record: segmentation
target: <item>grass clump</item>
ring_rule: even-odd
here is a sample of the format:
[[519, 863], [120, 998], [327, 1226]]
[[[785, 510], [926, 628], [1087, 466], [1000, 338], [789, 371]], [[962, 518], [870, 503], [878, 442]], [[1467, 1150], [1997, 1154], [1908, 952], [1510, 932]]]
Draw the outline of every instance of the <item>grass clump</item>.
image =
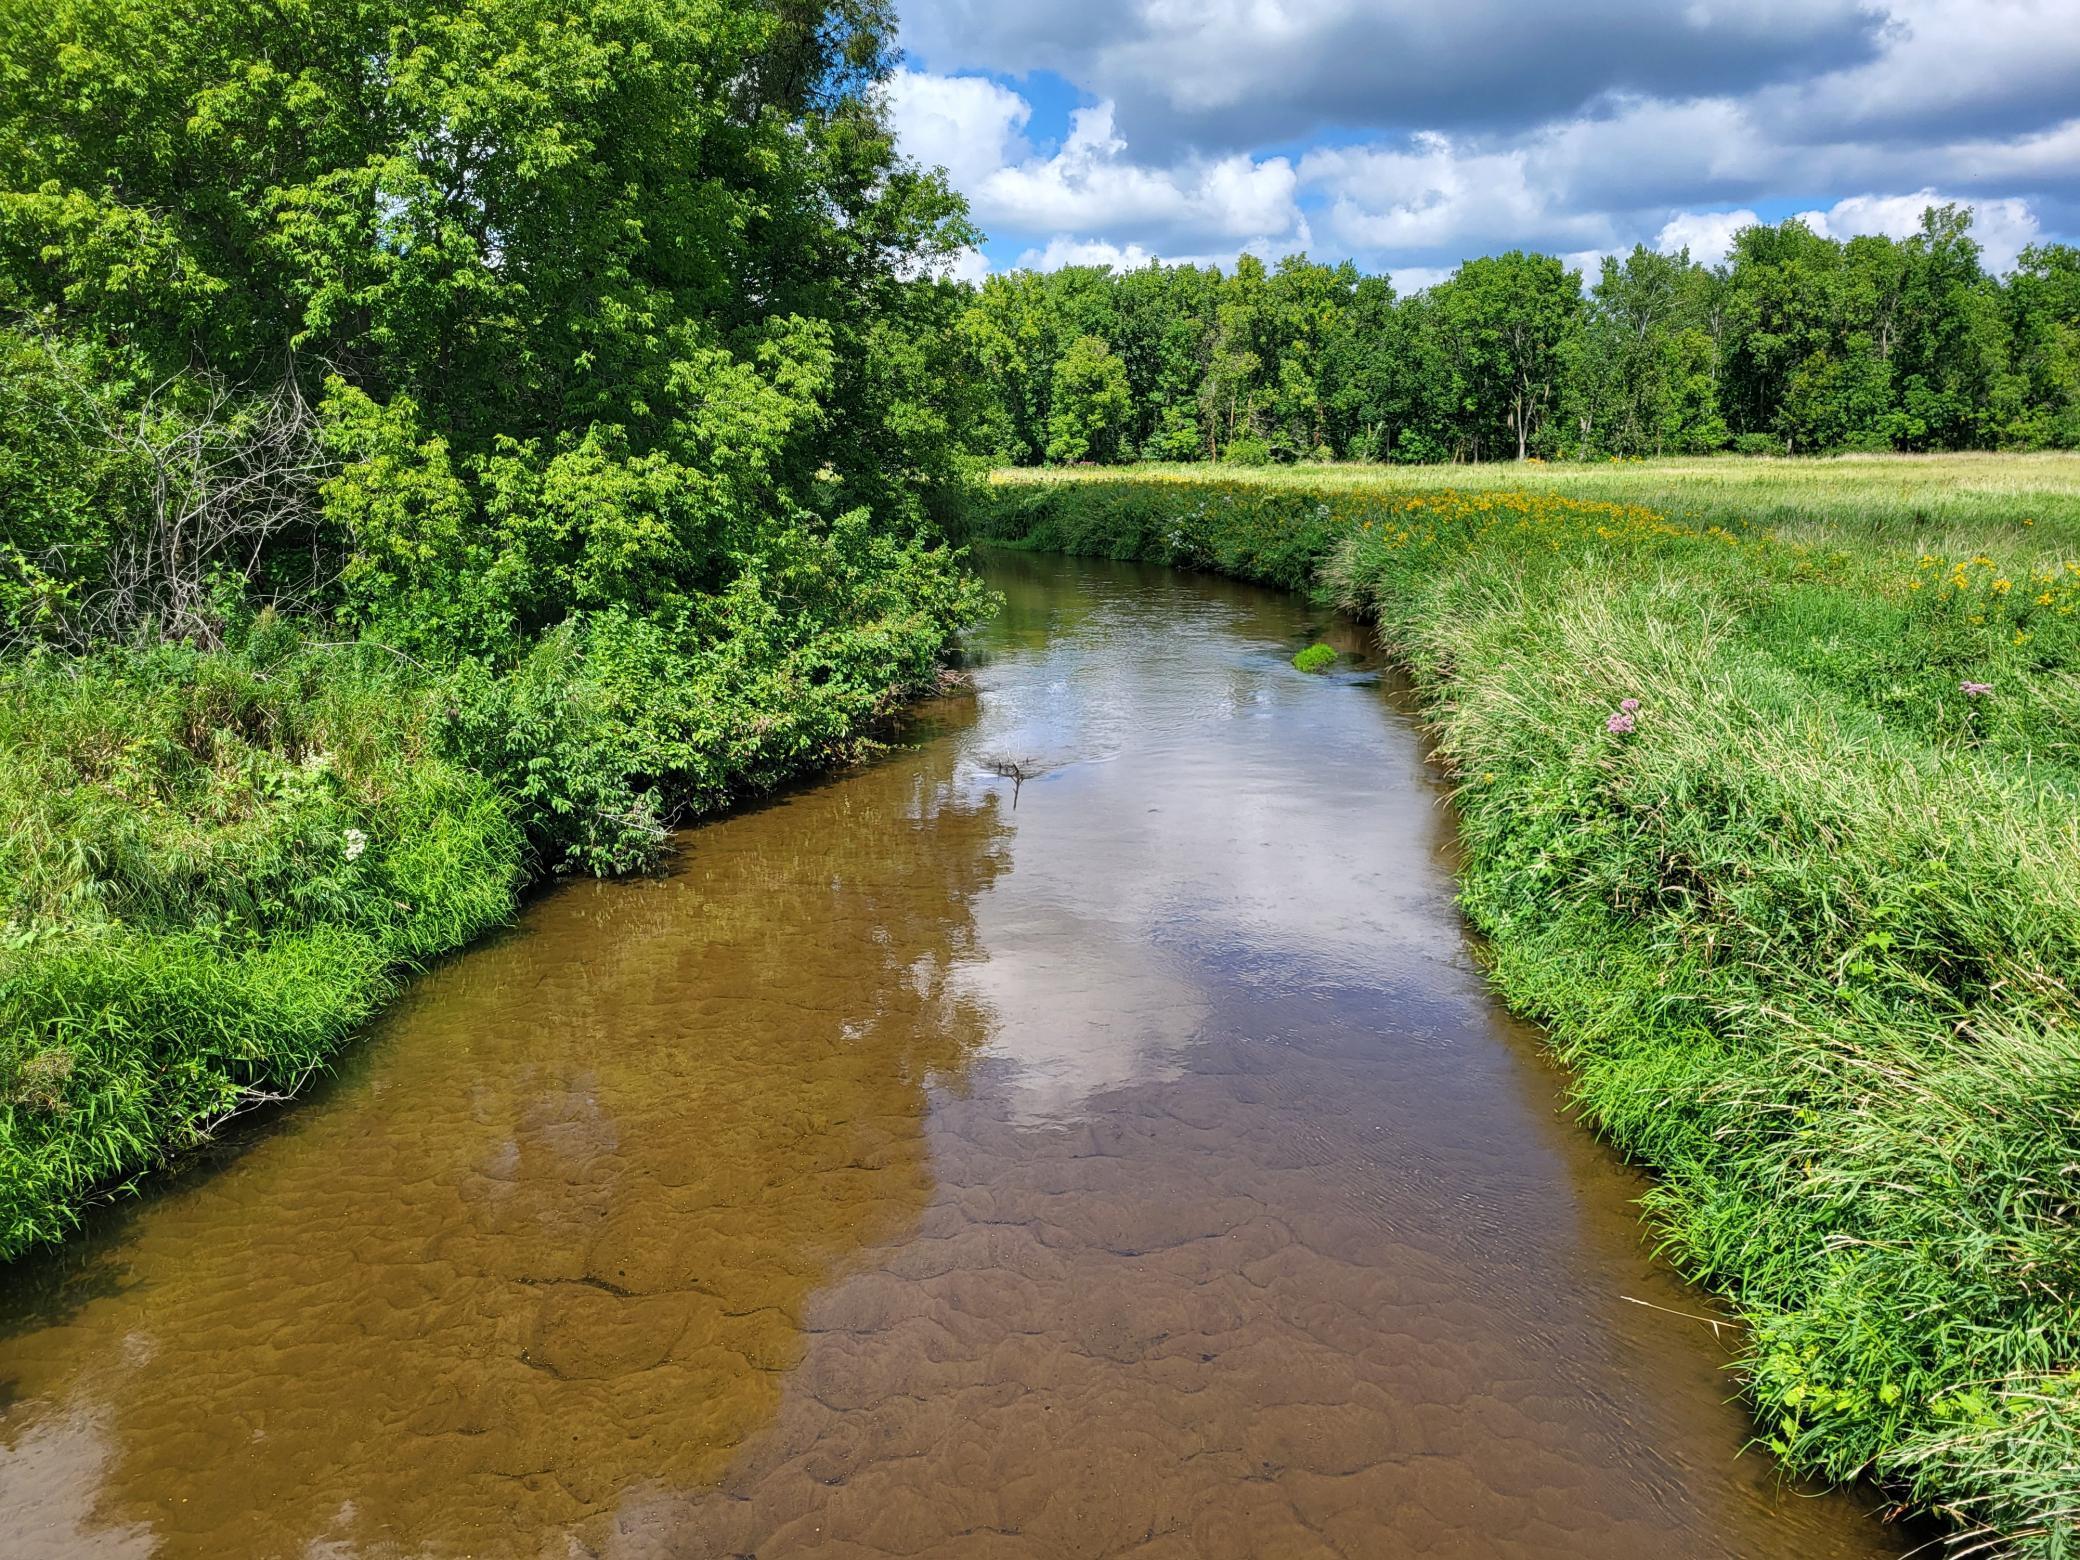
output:
[[1302, 672], [1313, 673], [1324, 672], [1335, 664], [1339, 656], [1333, 647], [1318, 642], [1297, 653], [1292, 659], [1293, 666]]
[[89, 1191], [141, 1170], [255, 1097], [292, 1090], [390, 993], [397, 969], [462, 943], [508, 914], [527, 867], [523, 832], [495, 786], [446, 750], [442, 701], [384, 657], [325, 654], [273, 638], [233, 653], [174, 646], [77, 658], [36, 655], [0, 677], [0, 684], [0, 1050], [0, 1254], [63, 1234]]
[[1039, 545], [1116, 548], [1286, 584], [1307, 572], [1337, 603], [1377, 619], [1383, 641], [1413, 672], [1457, 788], [1466, 913], [1487, 938], [1493, 978], [1512, 1006], [1543, 1021], [1588, 1119], [1659, 1176], [1647, 1208], [1669, 1256], [1732, 1301], [1749, 1325], [1742, 1367], [1764, 1441], [1793, 1468], [1838, 1480], [1869, 1475], [2006, 1553], [2059, 1557], [2080, 1545], [2080, 962], [2080, 557], [2023, 520], [1859, 535], [1844, 499], [1777, 528], [1559, 492], [1087, 479], [1082, 483], [1000, 486], [984, 528]]

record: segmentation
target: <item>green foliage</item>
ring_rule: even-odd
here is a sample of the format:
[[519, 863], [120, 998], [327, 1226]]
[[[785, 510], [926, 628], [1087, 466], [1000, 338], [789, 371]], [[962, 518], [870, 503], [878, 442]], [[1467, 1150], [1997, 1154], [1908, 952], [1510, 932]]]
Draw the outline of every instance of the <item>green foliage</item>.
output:
[[1315, 579], [1341, 606], [1376, 617], [1384, 641], [1412, 670], [1457, 792], [1465, 904], [1510, 1003], [1543, 1021], [1587, 1117], [1660, 1176], [1646, 1204], [1669, 1256], [1731, 1300], [1747, 1323], [1743, 1370], [1765, 1442], [1796, 1468], [1839, 1480], [1869, 1474], [2014, 1553], [2058, 1557], [2080, 1542], [2071, 1457], [2080, 1441], [2080, 1225], [2074, 1219], [2070, 1167], [2080, 1160], [2080, 849], [2071, 826], [2080, 774], [2080, 519], [2067, 499], [2058, 542], [2040, 533], [2043, 494], [1972, 495], [1973, 524], [1939, 541], [1921, 504], [1905, 514], [1919, 547], [1891, 544], [1858, 508], [1868, 483], [1844, 483], [1830, 507], [1799, 491], [1803, 466], [1759, 465], [1746, 509], [1798, 516], [1781, 534], [1744, 520], [1731, 498], [1694, 516], [1547, 489], [1436, 490], [1388, 483], [1170, 478], [1003, 483], [983, 526], [1029, 544], [1182, 561], [1287, 585]]
[[1564, 385], [1576, 448], [1623, 456], [1705, 452], [1725, 447], [1729, 435], [1719, 404], [1712, 310], [1716, 286], [1710, 272], [1692, 264], [1686, 251], [1666, 256], [1638, 246], [1622, 261], [1607, 256], [1587, 301], [1586, 329], [1573, 341]]
[[15, 637], [64, 637], [84, 598], [101, 584], [104, 562], [129, 513], [139, 505], [150, 474], [120, 452], [99, 447], [86, 431], [97, 420], [96, 391], [79, 362], [81, 354], [57, 352], [30, 335], [0, 329], [0, 424], [9, 431], [0, 446], [0, 624], [11, 625]]
[[1319, 642], [1297, 653], [1292, 659], [1293, 666], [1302, 672], [1317, 673], [1325, 671], [1336, 663], [1338, 656], [1333, 647]]
[[397, 972], [464, 943], [508, 914], [523, 882], [544, 871], [625, 872], [655, 863], [668, 826], [852, 753], [868, 723], [931, 679], [950, 634], [988, 609], [983, 590], [947, 551], [884, 535], [860, 511], [669, 618], [612, 608], [570, 618], [503, 670], [478, 657], [437, 672], [372, 641], [326, 645], [267, 615], [218, 652], [173, 645], [68, 658], [42, 651], [0, 671], [0, 1034], [0, 1257], [63, 1232], [94, 1188], [148, 1167], [257, 1095], [291, 1092], [391, 993]]
[[[862, 505], [899, 528], [960, 477], [955, 440], [930, 414], [933, 355], [887, 351], [893, 335], [946, 339], [942, 286], [901, 280], [970, 237], [956, 197], [899, 159], [869, 86], [889, 65], [889, 20], [878, 4], [496, 1], [461, 12], [324, 0], [291, 14], [246, 0], [89, 0], [23, 12], [0, 35], [0, 295], [52, 335], [120, 407], [139, 385], [270, 387], [288, 380], [321, 415], [323, 545], [340, 564], [337, 607], [360, 629], [438, 652], [512, 656], [571, 612], [617, 605], [644, 612], [725, 585], [769, 529], [815, 529]], [[88, 499], [40, 493], [10, 589], [27, 610], [54, 547], [91, 558], [99, 544]], [[30, 453], [39, 471], [57, 470], [56, 448]]]
[[2014, 370], [2020, 387], [2018, 408], [2008, 434], [2010, 442], [2028, 447], [2080, 448], [2080, 250], [2067, 245], [2045, 245], [2025, 250], [2006, 288]]
[[455, 946], [508, 914], [525, 869], [522, 838], [494, 787], [446, 753], [441, 699], [391, 656], [358, 648], [320, 649], [268, 618], [238, 648], [214, 653], [176, 646], [68, 660], [40, 653], [0, 678], [0, 941], [0, 1256], [63, 1232], [82, 1196], [141, 1168], [261, 1092], [293, 1089], [388, 992], [393, 969]]
[[1430, 298], [1453, 371], [1452, 399], [1475, 461], [1482, 457], [1484, 441], [1492, 455], [1500, 444], [1513, 443], [1518, 460], [1545, 446], [1544, 434], [1560, 397], [1562, 371], [1580, 321], [1580, 278], [1552, 257], [1515, 251], [1465, 262]]
[[1419, 463], [1687, 454], [2080, 447], [2080, 266], [2065, 245], [2031, 249], [2004, 281], [1984, 274], [1965, 209], [1938, 206], [1909, 238], [1823, 238], [1795, 220], [1742, 232], [1727, 263], [1713, 268], [1642, 248], [1606, 260], [1589, 290], [1554, 257], [1518, 252], [1471, 260], [1429, 290], [1398, 299], [1389, 279], [1291, 256], [1270, 268], [1247, 254], [1230, 270], [1154, 265], [1117, 274], [1094, 267], [992, 276], [975, 293], [958, 330], [973, 347], [980, 407], [971, 448], [1002, 463], [1038, 466], [1107, 458], [1071, 437], [1057, 449], [1051, 433], [1055, 367], [1074, 349], [1082, 363], [1103, 343], [1122, 361], [1129, 400], [1118, 459], [1247, 463], [1325, 459]]
[[1088, 459], [1101, 462], [1116, 459], [1133, 407], [1123, 364], [1103, 339], [1087, 334], [1074, 341], [1055, 366], [1050, 401], [1048, 459], [1054, 463], [1071, 464]]
[[[14, 434], [0, 458], [0, 920], [0, 1256], [62, 1231], [93, 1188], [143, 1170], [249, 1099], [296, 1088], [411, 966], [495, 923], [540, 872], [626, 872], [656, 861], [672, 825], [856, 751], [870, 722], [931, 677], [949, 637], [991, 604], [938, 529], [970, 479], [965, 434], [994, 345], [954, 327], [966, 295], [930, 273], [972, 236], [957, 196], [897, 156], [875, 87], [893, 65], [883, 0], [487, 0], [460, 10], [422, 3], [83, 0], [11, 10], [0, 38], [0, 270], [0, 409]], [[1121, 364], [1095, 336], [1062, 377], [1063, 435], [1109, 458], [1127, 425]]]

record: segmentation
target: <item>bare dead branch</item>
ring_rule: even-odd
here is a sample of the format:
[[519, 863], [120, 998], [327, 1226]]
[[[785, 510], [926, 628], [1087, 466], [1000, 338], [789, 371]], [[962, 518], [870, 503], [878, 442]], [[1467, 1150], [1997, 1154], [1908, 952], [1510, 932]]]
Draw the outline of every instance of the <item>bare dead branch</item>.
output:
[[[290, 372], [267, 394], [240, 393], [220, 380], [184, 381], [169, 379], [150, 388], [130, 411], [120, 413], [78, 379], [71, 363], [49, 346], [52, 369], [77, 392], [51, 409], [87, 452], [114, 458], [140, 475], [144, 500], [118, 532], [91, 591], [76, 603], [68, 637], [81, 641], [159, 637], [215, 645], [223, 630], [216, 594], [227, 580], [270, 605], [293, 612], [308, 604], [330, 585], [337, 569], [323, 536], [319, 489], [332, 469], [318, 436], [317, 421]], [[279, 569], [300, 537], [307, 545], [305, 576], [290, 584]]]

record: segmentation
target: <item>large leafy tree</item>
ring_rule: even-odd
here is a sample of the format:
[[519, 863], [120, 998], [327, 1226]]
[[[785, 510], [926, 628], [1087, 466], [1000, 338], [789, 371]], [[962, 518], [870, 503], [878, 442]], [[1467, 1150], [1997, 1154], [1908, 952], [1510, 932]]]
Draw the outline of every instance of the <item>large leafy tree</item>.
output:
[[1467, 388], [1462, 402], [1476, 458], [1483, 442], [1492, 450], [1507, 440], [1520, 460], [1537, 448], [1559, 401], [1570, 344], [1581, 323], [1580, 276], [1551, 256], [1513, 251], [1467, 262], [1437, 291], [1438, 325], [1452, 343]]
[[1588, 300], [1585, 327], [1570, 378], [1579, 448], [1628, 455], [1710, 450], [1724, 443], [1727, 431], [1717, 406], [1715, 342], [1709, 325], [1718, 284], [1708, 271], [1692, 262], [1686, 250], [1670, 256], [1638, 246], [1622, 260], [1606, 256]]
[[1981, 268], [1979, 245], [1969, 237], [1970, 212], [1954, 205], [1928, 208], [1919, 231], [1897, 246], [1901, 257], [1897, 341], [1892, 350], [1900, 401], [1889, 428], [1894, 443], [1905, 449], [1955, 448], [1985, 443], [2012, 418], [2021, 390], [2010, 369], [2010, 340], [1997, 287]]
[[2010, 321], [2015, 371], [2020, 382], [2021, 404], [2005, 434], [2013, 442], [2035, 445], [2080, 446], [2080, 247], [2052, 244], [2025, 249], [2007, 285], [2005, 301]]
[[1784, 411], [1792, 396], [1794, 378], [1811, 374], [1816, 357], [1823, 363], [1836, 342], [1835, 278], [1841, 263], [1840, 247], [1795, 218], [1775, 226], [1756, 225], [1737, 233], [1729, 263], [1727, 307], [1731, 345], [1725, 364], [1722, 395], [1736, 433], [1784, 434]]
[[1055, 366], [1047, 457], [1052, 461], [1069, 464], [1085, 460], [1106, 461], [1116, 459], [1132, 413], [1132, 399], [1124, 366], [1102, 337], [1087, 334], [1076, 339]]
[[898, 157], [871, 88], [890, 63], [891, 22], [883, 0], [316, 0], [60, 0], [6, 8], [0, 40], [0, 301], [100, 354], [105, 373], [151, 384], [183, 373], [255, 389], [288, 379], [326, 413], [327, 440], [341, 463], [328, 510], [349, 532], [349, 585], [371, 616], [427, 593], [474, 601], [480, 637], [536, 628], [574, 607], [712, 589], [754, 563], [768, 538], [862, 507], [900, 523], [918, 489], [946, 476], [944, 432], [917, 415], [930, 367], [874, 350], [934, 258], [968, 237], [955, 197]]

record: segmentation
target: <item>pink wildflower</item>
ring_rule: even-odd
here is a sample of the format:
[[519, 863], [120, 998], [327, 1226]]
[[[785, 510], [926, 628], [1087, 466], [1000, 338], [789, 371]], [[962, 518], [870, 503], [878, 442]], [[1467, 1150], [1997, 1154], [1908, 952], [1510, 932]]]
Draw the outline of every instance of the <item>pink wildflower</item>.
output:
[[1632, 733], [1636, 727], [1633, 714], [1621, 712], [1610, 716], [1607, 722], [1607, 731], [1614, 735], [1624, 735]]
[[1967, 680], [1960, 683], [1960, 691], [1971, 697], [1981, 697], [1992, 694], [1993, 687], [1990, 683], [1978, 682]]
[[1621, 701], [1619, 707], [1620, 711], [1628, 714], [1636, 712], [1641, 708], [1641, 700], [1629, 697]]

